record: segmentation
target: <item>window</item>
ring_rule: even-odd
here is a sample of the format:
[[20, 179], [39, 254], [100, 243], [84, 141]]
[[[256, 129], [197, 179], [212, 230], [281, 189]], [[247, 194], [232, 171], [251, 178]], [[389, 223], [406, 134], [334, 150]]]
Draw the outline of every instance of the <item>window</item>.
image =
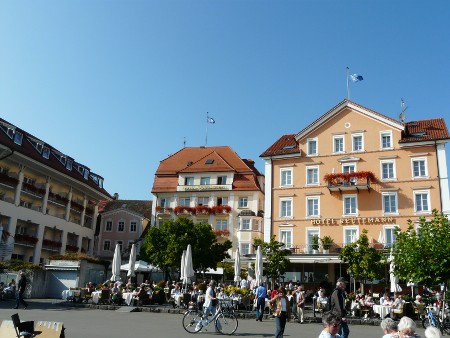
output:
[[190, 206], [190, 198], [188, 197], [181, 197], [179, 200], [179, 206]]
[[363, 143], [363, 135], [361, 134], [352, 134], [352, 151], [356, 151], [355, 152], [359, 151], [363, 151], [364, 148]]
[[203, 185], [210, 185], [210, 177], [201, 177], [200, 184]]
[[137, 222], [135, 221], [131, 221], [130, 224], [130, 232], [136, 232], [137, 230]]
[[111, 250], [111, 244], [110, 240], [104, 240], [103, 243], [103, 249], [104, 251], [108, 251]]
[[280, 242], [284, 244], [284, 248], [286, 248], [288, 249], [292, 247], [292, 231], [291, 229], [288, 229], [284, 230], [280, 230]]
[[396, 232], [397, 227], [395, 226], [387, 226], [384, 228], [385, 238], [385, 247], [390, 247], [395, 243], [396, 237], [395, 230]]
[[250, 254], [250, 243], [240, 243], [240, 252], [242, 255], [246, 255]]
[[112, 231], [112, 227], [113, 225], [112, 221], [106, 221], [106, 224], [105, 231], [110, 232]]
[[47, 159], [49, 159], [50, 153], [50, 149], [48, 147], [44, 147], [42, 152], [42, 156]]
[[209, 202], [209, 197], [198, 197], [198, 205], [203, 206], [201, 205], [205, 206], [208, 206]]
[[307, 217], [318, 217], [319, 215], [319, 197], [307, 197], [307, 205], [306, 209], [307, 213]]
[[358, 227], [344, 227], [344, 245], [347, 245], [353, 243], [357, 241], [359, 236], [358, 233]]
[[307, 185], [315, 185], [319, 184], [319, 171], [318, 167], [308, 167], [306, 171], [307, 177], [306, 176]]
[[393, 161], [381, 161], [381, 175], [382, 179], [395, 179], [395, 162]]
[[119, 249], [122, 253], [123, 249], [123, 241], [121, 240], [117, 241], [116, 240], [116, 245], [119, 245]]
[[388, 214], [394, 214], [398, 213], [397, 198], [397, 193], [383, 193], [382, 196], [383, 202], [382, 200], [383, 206], [383, 213]]
[[118, 230], [119, 232], [123, 232], [124, 231], [125, 223], [124, 221], [119, 221], [118, 224]]
[[132, 240], [128, 240], [127, 244], [128, 246], [127, 247], [130, 251], [132, 247], [132, 246], [135, 242]]
[[380, 143], [381, 149], [391, 149], [392, 147], [392, 131], [383, 131], [381, 132], [380, 133]]
[[247, 208], [248, 206], [248, 197], [240, 197], [239, 200], [239, 208]]
[[333, 149], [334, 153], [343, 153], [344, 151], [344, 140], [343, 136], [334, 136], [333, 139]]
[[216, 221], [216, 230], [222, 230], [220, 231], [227, 230], [228, 230], [228, 223], [227, 219], [219, 219], [217, 220]]
[[[356, 164], [352, 163], [347, 163], [349, 164], [344, 164], [342, 167], [342, 172], [345, 173], [352, 173], [356, 171]], [[352, 177], [349, 182], [346, 182], [350, 184], [356, 184], [354, 183], [358, 180], [357, 179], [356, 177]]]
[[227, 176], [218, 176], [217, 179], [217, 184], [220, 185], [225, 185], [227, 180]]
[[15, 144], [22, 145], [23, 135], [22, 133], [16, 131], [14, 135], [14, 142]]
[[429, 191], [415, 191], [414, 194], [415, 208], [415, 212], [420, 213], [429, 213], [430, 211]]
[[194, 177], [186, 177], [185, 180], [185, 185], [187, 186], [194, 185]]
[[170, 198], [161, 198], [160, 202], [160, 206], [163, 208], [169, 207], [170, 205]]
[[308, 139], [307, 142], [307, 153], [309, 156], [316, 155], [318, 154], [317, 143], [317, 139]]
[[217, 200], [217, 205], [228, 205], [228, 197], [218, 197]]
[[292, 169], [281, 169], [280, 173], [281, 179], [281, 186], [292, 186]]
[[[66, 165], [66, 169], [67, 169], [71, 171], [73, 166], [73, 160], [71, 159], [67, 159]], [[44, 150], [45, 152], [45, 149]]]
[[249, 230], [251, 229], [250, 225], [251, 221], [250, 219], [242, 219], [241, 222], [241, 230]]
[[280, 202], [280, 217], [292, 217], [292, 199], [281, 199]]
[[423, 178], [428, 177], [426, 159], [422, 158], [417, 158], [412, 160], [412, 169], [413, 177], [416, 178]]
[[307, 245], [308, 251], [310, 251], [312, 250], [313, 238], [315, 236], [320, 237], [320, 234], [318, 229], [307, 229]]
[[357, 196], [353, 195], [348, 195], [344, 197], [344, 215], [356, 215], [357, 213]]

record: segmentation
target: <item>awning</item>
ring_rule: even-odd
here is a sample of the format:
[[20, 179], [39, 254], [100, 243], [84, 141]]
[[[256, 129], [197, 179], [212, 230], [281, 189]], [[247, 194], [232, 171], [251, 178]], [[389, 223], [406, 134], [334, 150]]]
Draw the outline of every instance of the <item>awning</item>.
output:
[[45, 266], [46, 270], [52, 270], [69, 271], [77, 271], [79, 267], [80, 266], [65, 266], [51, 265], [47, 265]]
[[208, 269], [205, 271], [200, 273], [203, 273], [207, 275], [223, 275], [223, 268], [218, 267], [216, 270], [212, 269]]

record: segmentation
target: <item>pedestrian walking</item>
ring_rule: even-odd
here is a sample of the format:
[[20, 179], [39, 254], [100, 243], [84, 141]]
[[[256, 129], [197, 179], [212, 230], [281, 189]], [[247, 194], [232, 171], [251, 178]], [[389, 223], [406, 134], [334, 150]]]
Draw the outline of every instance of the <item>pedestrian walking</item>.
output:
[[263, 282], [261, 282], [259, 287], [255, 290], [256, 298], [256, 321], [258, 321], [262, 322], [262, 320], [265, 308], [265, 302], [267, 295], [267, 290]]
[[28, 305], [28, 303], [23, 299], [23, 295], [25, 291], [27, 283], [27, 280], [24, 271], [20, 271], [19, 274], [20, 278], [17, 287], [16, 302], [16, 306], [13, 308], [17, 310], [21, 303], [24, 307], [24, 309], [27, 309]]
[[286, 321], [290, 321], [291, 315], [290, 306], [289, 301], [286, 295], [286, 291], [282, 286], [276, 295], [271, 299], [270, 304], [274, 314], [275, 318], [276, 327], [275, 338], [283, 338], [285, 328], [286, 324]]
[[303, 286], [299, 286], [298, 289], [297, 293], [297, 297], [296, 301], [297, 309], [298, 321], [301, 323], [305, 322], [304, 321], [304, 307], [306, 298], [305, 296], [305, 292]]
[[345, 306], [345, 297], [346, 283], [345, 278], [341, 277], [337, 280], [336, 287], [331, 296], [331, 307], [330, 312], [337, 316], [341, 318], [340, 328], [339, 335], [343, 338], [348, 338], [349, 334], [349, 329], [347, 321], [347, 312]]

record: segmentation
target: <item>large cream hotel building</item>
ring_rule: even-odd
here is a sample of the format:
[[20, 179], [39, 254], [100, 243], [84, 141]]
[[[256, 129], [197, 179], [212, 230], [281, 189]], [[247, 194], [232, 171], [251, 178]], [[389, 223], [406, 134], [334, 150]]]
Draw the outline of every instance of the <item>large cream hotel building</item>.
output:
[[[334, 281], [336, 277], [346, 273], [338, 258], [339, 251], [345, 245], [358, 239], [363, 229], [367, 229], [372, 244], [380, 249], [390, 246], [395, 240], [394, 229], [407, 229], [407, 220], [418, 221], [420, 217], [430, 217], [433, 209], [450, 214], [449, 192], [445, 145], [450, 137], [443, 118], [405, 122], [399, 121], [345, 99], [298, 133], [283, 135], [260, 156], [265, 162], [265, 177], [266, 181], [264, 235], [266, 242], [273, 234], [292, 251], [290, 272], [285, 275], [287, 279], [309, 282], [315, 282], [326, 279]], [[321, 244], [318, 251], [314, 244], [314, 236], [330, 236], [334, 242], [328, 253]]]

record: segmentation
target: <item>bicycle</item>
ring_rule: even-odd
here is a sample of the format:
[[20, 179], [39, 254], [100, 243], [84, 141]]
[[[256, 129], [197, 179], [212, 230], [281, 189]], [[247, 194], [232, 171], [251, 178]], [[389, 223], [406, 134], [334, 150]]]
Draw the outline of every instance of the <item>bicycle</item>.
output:
[[229, 335], [233, 334], [237, 329], [238, 325], [238, 321], [234, 313], [232, 306], [229, 306], [229, 300], [225, 299], [220, 299], [216, 309], [216, 312], [211, 319], [205, 318], [203, 311], [192, 306], [184, 315], [182, 319], [183, 328], [189, 333], [196, 333], [208, 327], [210, 323], [214, 322], [215, 329], [222, 334]]
[[450, 334], [450, 319], [448, 318], [448, 314], [444, 314], [446, 315], [442, 321], [441, 317], [436, 315], [433, 310], [433, 307], [428, 306], [426, 309], [426, 315], [424, 319], [423, 317], [422, 324], [423, 328], [425, 329], [430, 326], [433, 326], [438, 328], [441, 332], [443, 335], [445, 331], [445, 333]]

